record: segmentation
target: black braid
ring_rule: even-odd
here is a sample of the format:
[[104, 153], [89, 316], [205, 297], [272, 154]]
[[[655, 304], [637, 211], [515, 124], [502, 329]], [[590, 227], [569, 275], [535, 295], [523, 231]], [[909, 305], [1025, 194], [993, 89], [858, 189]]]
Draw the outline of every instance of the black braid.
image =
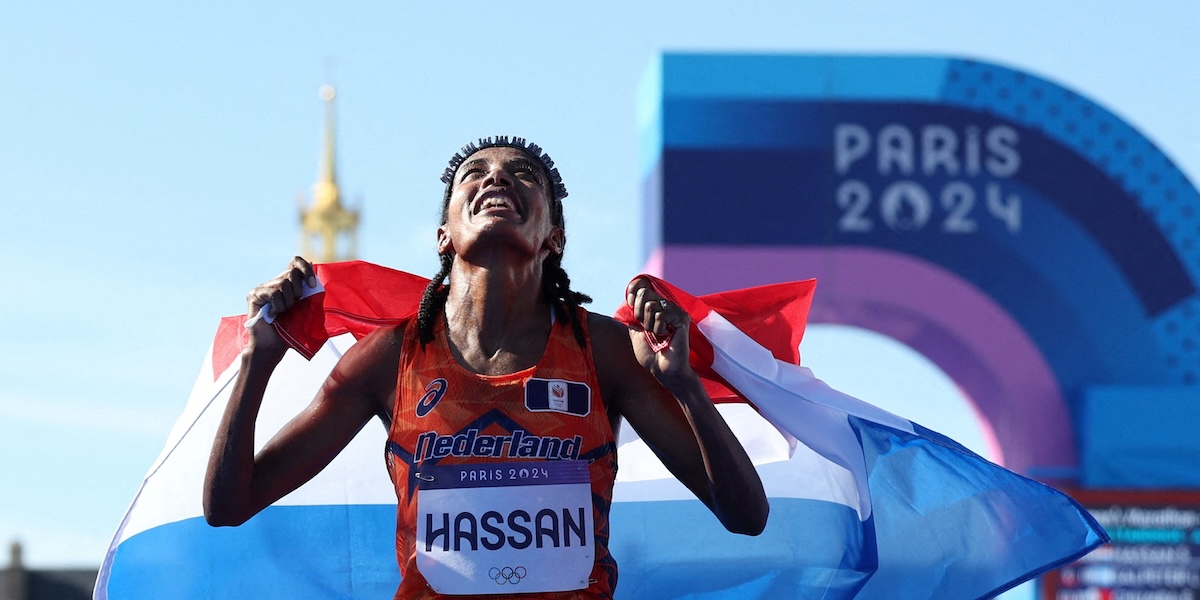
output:
[[562, 254], [552, 254], [543, 261], [542, 281], [543, 285], [543, 297], [553, 308], [556, 318], [571, 324], [576, 339], [580, 346], [587, 346], [582, 326], [578, 319], [571, 319], [574, 309], [582, 304], [592, 302], [592, 297], [570, 289], [570, 279], [565, 270], [561, 267]]
[[417, 317], [419, 338], [422, 346], [433, 340], [433, 330], [434, 320], [441, 311], [444, 306], [449, 294], [449, 286], [443, 284], [450, 272], [453, 262], [453, 258], [448, 252], [439, 256], [441, 268], [437, 275], [432, 279], [426, 288], [420, 304]]
[[[556, 318], [571, 324], [576, 339], [582, 348], [587, 345], [581, 323], [576, 319], [571, 318], [575, 307], [592, 302], [592, 297], [570, 289], [570, 278], [561, 265], [563, 255], [561, 251], [557, 253], [551, 253], [543, 262], [542, 284], [544, 300], [554, 308]], [[550, 199], [550, 216], [553, 224], [563, 230], [565, 239], [565, 220], [561, 199]]]

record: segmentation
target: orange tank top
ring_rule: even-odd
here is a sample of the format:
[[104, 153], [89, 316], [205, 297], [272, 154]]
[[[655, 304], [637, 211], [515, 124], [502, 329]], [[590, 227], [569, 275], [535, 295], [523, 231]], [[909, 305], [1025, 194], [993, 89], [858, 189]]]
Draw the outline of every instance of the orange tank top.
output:
[[[396, 599], [520, 594], [529, 598], [612, 598], [618, 567], [608, 551], [608, 516], [617, 465], [614, 436], [599, 386], [586, 327], [587, 312], [578, 308], [572, 316], [582, 322], [586, 345], [581, 348], [569, 323], [554, 323], [543, 356], [535, 366], [509, 375], [490, 376], [473, 373], [461, 366], [448, 349], [443, 318], [438, 320], [433, 341], [420, 345], [415, 318], [405, 327], [395, 406], [386, 451], [387, 466], [398, 498], [396, 547], [402, 580]], [[567, 565], [577, 565], [569, 586], [538, 578], [566, 577]]]

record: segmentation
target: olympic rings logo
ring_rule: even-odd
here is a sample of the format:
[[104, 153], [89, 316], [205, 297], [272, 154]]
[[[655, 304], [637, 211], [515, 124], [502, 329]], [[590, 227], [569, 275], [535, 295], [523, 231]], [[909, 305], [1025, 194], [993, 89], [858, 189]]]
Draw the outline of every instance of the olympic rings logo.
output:
[[515, 568], [507, 567], [500, 568], [492, 567], [489, 571], [489, 575], [498, 585], [513, 584], [515, 585], [528, 575], [527, 569], [521, 565]]

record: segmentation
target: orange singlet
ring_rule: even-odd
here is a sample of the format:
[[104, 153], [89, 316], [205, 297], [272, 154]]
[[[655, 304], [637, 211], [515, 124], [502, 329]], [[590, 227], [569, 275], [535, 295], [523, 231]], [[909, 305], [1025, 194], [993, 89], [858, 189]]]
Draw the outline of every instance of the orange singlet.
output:
[[588, 347], [580, 347], [569, 323], [554, 323], [542, 360], [532, 367], [513, 374], [493, 376], [475, 374], [462, 367], [448, 349], [443, 318], [437, 321], [434, 340], [422, 348], [414, 319], [405, 327], [396, 401], [385, 455], [398, 500], [396, 546], [402, 581], [395, 598], [440, 598], [446, 595], [521, 595], [532, 598], [611, 598], [617, 577], [617, 565], [608, 552], [608, 516], [616, 467], [615, 441], [595, 371], [584, 310], [578, 308], [572, 316], [582, 322]]

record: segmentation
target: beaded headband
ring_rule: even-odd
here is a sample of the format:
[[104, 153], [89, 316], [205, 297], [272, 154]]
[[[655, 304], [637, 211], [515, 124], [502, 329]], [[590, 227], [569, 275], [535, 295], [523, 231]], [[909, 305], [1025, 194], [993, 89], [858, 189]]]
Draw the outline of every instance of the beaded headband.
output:
[[537, 144], [527, 143], [525, 138], [505, 136], [482, 137], [476, 143], [469, 143], [451, 158], [440, 179], [447, 185], [447, 198], [457, 169], [471, 155], [485, 148], [498, 147], [509, 147], [521, 150], [539, 160], [548, 174], [551, 182], [554, 199], [559, 200], [565, 198], [568, 194], [560, 174], [554, 166], [554, 161]]

